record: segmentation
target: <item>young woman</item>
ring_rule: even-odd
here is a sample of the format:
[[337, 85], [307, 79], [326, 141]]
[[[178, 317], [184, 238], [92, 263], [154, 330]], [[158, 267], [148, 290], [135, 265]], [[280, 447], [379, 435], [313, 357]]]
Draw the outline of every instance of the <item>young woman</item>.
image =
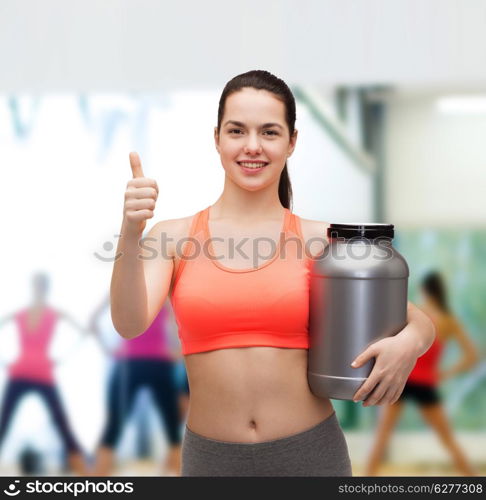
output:
[[[446, 290], [442, 277], [438, 272], [433, 271], [426, 275], [421, 284], [421, 293], [424, 299], [421, 308], [433, 321], [436, 326], [437, 337], [430, 348], [417, 362], [409, 376], [403, 392], [396, 404], [384, 407], [377, 430], [376, 439], [365, 470], [366, 475], [376, 475], [383, 453], [389, 440], [390, 435], [403, 409], [406, 400], [410, 399], [417, 403], [423, 417], [426, 422], [430, 424], [450, 453], [458, 470], [465, 475], [475, 475], [475, 471], [454, 438], [452, 430], [445, 413], [437, 387], [439, 383], [459, 373], [469, 370], [480, 358], [477, 350], [457, 318], [451, 311], [448, 304]], [[439, 368], [440, 357], [447, 341], [457, 341], [463, 352], [463, 358], [456, 365], [441, 372]]]
[[56, 384], [53, 370], [55, 362], [50, 359], [48, 355], [56, 325], [59, 319], [67, 320], [70, 324], [84, 335], [90, 332], [81, 326], [67, 314], [52, 307], [46, 303], [49, 280], [46, 274], [38, 273], [33, 278], [33, 301], [29, 306], [0, 320], [0, 326], [10, 320], [14, 320], [17, 326], [19, 334], [20, 353], [16, 361], [8, 367], [9, 374], [0, 409], [0, 448], [9, 429], [18, 405], [25, 395], [33, 392], [38, 394], [46, 405], [52, 418], [53, 423], [62, 440], [68, 455], [68, 462], [72, 471], [79, 475], [86, 475], [87, 471], [81, 446], [71, 428]]
[[[114, 326], [124, 338], [136, 337], [148, 326], [168, 294], [173, 304], [187, 370], [191, 395], [182, 449], [182, 476], [300, 476], [352, 475], [351, 464], [345, 439], [330, 401], [314, 396], [308, 387], [307, 374], [309, 268], [313, 258], [325, 249], [327, 222], [301, 219], [290, 211], [292, 193], [286, 162], [294, 150], [297, 140], [295, 99], [285, 82], [266, 71], [255, 70], [237, 76], [227, 83], [220, 99], [214, 139], [225, 173], [224, 190], [215, 203], [189, 217], [158, 222], [138, 246], [147, 220], [152, 217], [158, 193], [156, 180], [144, 178], [138, 154], [130, 155], [133, 178], [127, 185], [122, 226], [111, 283], [111, 307]], [[355, 396], [357, 400], [367, 396], [368, 404], [390, 403], [397, 399], [417, 358], [427, 350], [434, 337], [434, 328], [428, 317], [410, 303], [407, 327], [395, 336], [373, 344], [356, 359], [356, 367], [376, 356], [375, 368]], [[312, 248], [300, 253], [306, 243]]]

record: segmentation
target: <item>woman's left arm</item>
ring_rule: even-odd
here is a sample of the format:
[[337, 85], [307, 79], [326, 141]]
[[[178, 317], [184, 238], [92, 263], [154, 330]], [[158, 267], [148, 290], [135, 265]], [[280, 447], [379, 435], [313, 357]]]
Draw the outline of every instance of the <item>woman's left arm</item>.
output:
[[373, 343], [359, 355], [355, 359], [351, 366], [358, 368], [375, 356], [375, 363], [369, 376], [355, 394], [353, 400], [357, 402], [366, 399], [362, 406], [393, 404], [400, 396], [410, 373], [415, 365], [417, 358], [424, 354], [432, 344], [436, 336], [434, 324], [426, 314], [409, 301], [407, 305], [407, 326], [396, 335], [382, 339]]

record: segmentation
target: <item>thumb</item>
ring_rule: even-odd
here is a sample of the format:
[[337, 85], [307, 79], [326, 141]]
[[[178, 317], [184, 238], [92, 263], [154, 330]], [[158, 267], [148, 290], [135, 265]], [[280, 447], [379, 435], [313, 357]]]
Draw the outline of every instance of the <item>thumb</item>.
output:
[[357, 368], [361, 366], [371, 359], [377, 355], [376, 350], [374, 344], [373, 344], [367, 348], [355, 358], [351, 365], [353, 368]]
[[131, 170], [132, 170], [133, 178], [141, 177], [145, 177], [143, 172], [141, 162], [138, 153], [132, 151], [129, 155]]

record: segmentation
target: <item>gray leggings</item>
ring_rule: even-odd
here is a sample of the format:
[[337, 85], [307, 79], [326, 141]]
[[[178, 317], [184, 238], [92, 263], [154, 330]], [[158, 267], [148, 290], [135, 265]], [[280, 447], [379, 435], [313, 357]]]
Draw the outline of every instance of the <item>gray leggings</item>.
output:
[[191, 431], [186, 424], [182, 446], [182, 476], [321, 476], [353, 476], [346, 441], [334, 411], [330, 416], [315, 426], [302, 432], [274, 440], [252, 443], [229, 442], [211, 439]]

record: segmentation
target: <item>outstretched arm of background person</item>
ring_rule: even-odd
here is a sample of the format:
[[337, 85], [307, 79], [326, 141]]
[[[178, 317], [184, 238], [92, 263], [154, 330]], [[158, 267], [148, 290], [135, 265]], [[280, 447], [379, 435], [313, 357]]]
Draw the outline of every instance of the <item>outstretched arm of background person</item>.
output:
[[451, 335], [453, 339], [457, 341], [461, 348], [463, 353], [462, 359], [456, 364], [440, 372], [439, 377], [441, 381], [445, 380], [458, 374], [466, 371], [473, 367], [480, 359], [479, 353], [476, 347], [460, 322], [454, 317], [451, 320]]
[[64, 311], [58, 309], [57, 313], [60, 319], [64, 320], [75, 329], [82, 334], [78, 339], [73, 342], [71, 348], [62, 357], [52, 360], [56, 365], [63, 362], [66, 359], [70, 357], [72, 353], [76, 350], [80, 341], [85, 338], [85, 336], [91, 333], [89, 329], [83, 326], [79, 323], [70, 315]]
[[101, 315], [110, 305], [110, 296], [111, 295], [107, 294], [92, 314], [88, 322], [89, 328], [94, 334], [100, 334], [98, 326], [98, 320]]
[[58, 311], [58, 314], [60, 318], [64, 320], [68, 323], [75, 329], [79, 331], [80, 333], [85, 334], [85, 335], [90, 333], [90, 330], [79, 323], [70, 315], [67, 313], [63, 311]]
[[7, 323], [15, 317], [15, 313], [11, 313], [7, 315], [0, 318], [0, 328], [1, 328]]
[[393, 404], [400, 396], [410, 373], [415, 365], [417, 359], [427, 351], [433, 342], [436, 334], [434, 324], [427, 315], [412, 303], [408, 301], [407, 308], [407, 325], [396, 335], [382, 339], [373, 343], [359, 355], [355, 359], [351, 366], [357, 368], [373, 358], [377, 358], [369, 376], [357, 391], [352, 399], [356, 402], [366, 399], [362, 406]]
[[[7, 315], [0, 318], [0, 328], [1, 328], [11, 320], [14, 319], [15, 315], [15, 313], [11, 313]], [[0, 366], [6, 365], [9, 362], [2, 360], [0, 357]]]
[[108, 293], [96, 309], [95, 309], [90, 318], [88, 323], [88, 327], [89, 331], [95, 335], [95, 337], [104, 353], [111, 356], [111, 350], [102, 337], [102, 333], [99, 328], [98, 322], [100, 317], [106, 309], [110, 307], [110, 296]]

